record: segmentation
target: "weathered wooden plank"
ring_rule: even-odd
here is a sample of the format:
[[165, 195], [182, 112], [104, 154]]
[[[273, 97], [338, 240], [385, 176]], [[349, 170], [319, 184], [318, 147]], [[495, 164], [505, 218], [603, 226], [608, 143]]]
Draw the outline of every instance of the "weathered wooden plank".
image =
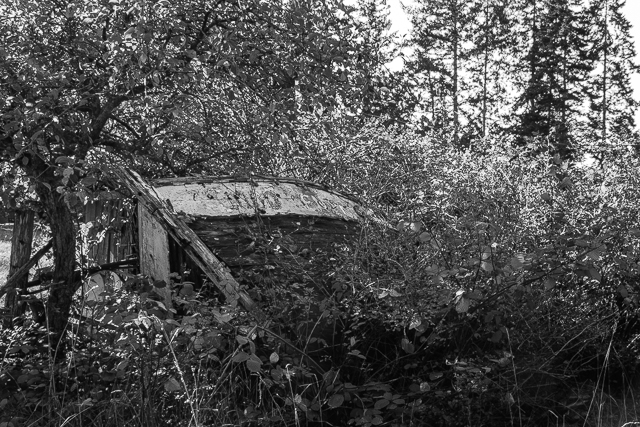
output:
[[[170, 268], [169, 263], [169, 240], [167, 232], [148, 210], [143, 203], [138, 203], [139, 232], [140, 258], [140, 265], [141, 273], [148, 275], [157, 280], [163, 280], [167, 283], [169, 283]], [[166, 306], [171, 308], [171, 297], [169, 287], [159, 289], [163, 295], [164, 300]]]
[[266, 317], [252, 299], [240, 287], [227, 268], [211, 251], [202, 241], [195, 232], [188, 227], [173, 211], [164, 200], [159, 197], [154, 188], [149, 185], [137, 174], [122, 168], [116, 168], [115, 173], [119, 180], [134, 192], [139, 202], [144, 205], [150, 215], [154, 217], [167, 232], [173, 238], [182, 246], [187, 254], [198, 266], [227, 299], [229, 303], [234, 304], [238, 302], [247, 310], [253, 314], [259, 321], [265, 321]]

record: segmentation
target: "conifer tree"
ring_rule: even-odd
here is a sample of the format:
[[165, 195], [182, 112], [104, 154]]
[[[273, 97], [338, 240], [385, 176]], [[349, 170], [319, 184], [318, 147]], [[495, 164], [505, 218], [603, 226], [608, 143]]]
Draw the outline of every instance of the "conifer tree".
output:
[[467, 70], [469, 74], [469, 94], [466, 98], [468, 104], [470, 121], [476, 135], [487, 136], [492, 124], [498, 124], [500, 113], [508, 103], [507, 90], [511, 65], [509, 61], [509, 45], [513, 35], [509, 13], [509, 2], [502, 0], [479, 0], [471, 4], [471, 16], [475, 17], [471, 24], [472, 29], [469, 33], [472, 44]]
[[592, 139], [596, 139], [601, 150], [606, 149], [612, 136], [624, 136], [633, 132], [634, 124], [634, 114], [637, 107], [636, 103], [632, 97], [632, 90], [630, 82], [630, 75], [638, 70], [638, 66], [634, 63], [635, 51], [630, 33], [631, 25], [622, 12], [626, 0], [593, 0], [588, 10], [588, 14], [592, 44], [593, 69], [586, 92], [589, 99], [588, 122]]
[[468, 58], [468, 47], [463, 43], [469, 38], [468, 33], [472, 19], [470, 12], [472, 3], [462, 0], [420, 0], [415, 7], [408, 8], [413, 27], [410, 39], [411, 45], [414, 49], [414, 59], [407, 64], [407, 68], [421, 86], [415, 89], [423, 92], [427, 102], [423, 104], [424, 114], [428, 119], [428, 123], [430, 128], [451, 129], [454, 145], [459, 143], [461, 120], [461, 95], [465, 87], [462, 72], [465, 62]]
[[578, 123], [581, 107], [585, 98], [583, 86], [592, 67], [589, 55], [588, 30], [580, 0], [531, 0], [530, 4], [534, 12], [531, 21], [531, 39], [526, 61], [529, 67], [529, 78], [523, 91], [518, 106], [525, 109], [519, 114], [520, 120], [516, 132], [520, 137], [520, 143], [525, 142], [527, 137], [546, 136], [550, 144], [549, 150], [566, 158], [572, 157], [575, 149], [572, 142], [572, 131]]

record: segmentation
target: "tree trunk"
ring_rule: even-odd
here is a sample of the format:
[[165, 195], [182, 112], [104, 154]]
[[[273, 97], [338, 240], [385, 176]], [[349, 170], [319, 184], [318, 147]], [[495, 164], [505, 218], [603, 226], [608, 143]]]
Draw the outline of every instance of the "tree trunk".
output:
[[453, 19], [453, 63], [453, 82], [452, 87], [453, 95], [452, 93], [453, 101], [454, 146], [458, 147], [459, 137], [459, 111], [458, 88], [459, 49], [459, 31], [458, 2], [456, 0], [454, 4]]
[[604, 27], [604, 47], [603, 70], [602, 99], [602, 143], [603, 147], [606, 147], [607, 141], [607, 112], [608, 108], [607, 103], [607, 83], [608, 61], [609, 40], [608, 17], [608, 0], [605, 0]]
[[48, 218], [52, 236], [54, 261], [52, 284], [46, 306], [47, 325], [51, 333], [50, 343], [52, 351], [60, 355], [64, 355], [64, 338], [67, 326], [74, 293], [77, 289], [79, 282], [74, 280], [74, 273], [76, 261], [76, 247], [75, 216], [61, 195], [38, 183], [37, 191]]
[[[34, 212], [30, 210], [19, 211], [15, 214], [15, 218], [13, 230], [10, 263], [10, 268], [8, 278], [15, 274], [20, 268], [30, 260], [33, 238], [34, 216]], [[14, 318], [23, 314], [25, 308], [19, 302], [18, 294], [20, 290], [25, 290], [28, 282], [28, 274], [18, 280], [14, 291], [9, 292], [6, 296], [5, 305], [10, 314], [10, 318], [6, 322], [6, 327], [12, 327]]]
[[486, 139], [487, 133], [486, 127], [487, 117], [487, 106], [488, 64], [490, 36], [489, 37], [490, 31], [488, 23], [490, 19], [489, 14], [489, 5], [485, 1], [484, 8], [484, 47], [482, 89], [482, 137]]

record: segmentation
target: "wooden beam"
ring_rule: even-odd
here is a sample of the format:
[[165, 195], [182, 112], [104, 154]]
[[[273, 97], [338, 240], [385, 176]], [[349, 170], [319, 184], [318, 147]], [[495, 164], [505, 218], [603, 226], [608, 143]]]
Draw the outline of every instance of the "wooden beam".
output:
[[192, 229], [188, 227], [186, 223], [178, 217], [170, 206], [157, 195], [156, 191], [135, 172], [119, 167], [113, 171], [119, 181], [131, 190], [137, 198], [139, 203], [143, 203], [149, 214], [153, 216], [174, 240], [178, 243], [225, 297], [230, 304], [240, 303], [247, 311], [253, 314], [258, 321], [262, 322], [266, 321], [266, 316], [246, 292], [242, 290], [226, 265], [216, 257]]

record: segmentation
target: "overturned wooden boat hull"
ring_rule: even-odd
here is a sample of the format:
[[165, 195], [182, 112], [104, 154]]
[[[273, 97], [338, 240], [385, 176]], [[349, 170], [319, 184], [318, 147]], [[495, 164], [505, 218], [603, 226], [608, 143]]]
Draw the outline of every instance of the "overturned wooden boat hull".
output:
[[[158, 180], [154, 182], [154, 187], [160, 199], [166, 201], [200, 238], [225, 264], [233, 269], [267, 265], [280, 255], [299, 256], [314, 251], [327, 250], [356, 233], [361, 219], [360, 210], [356, 200], [316, 184], [296, 180], [264, 177], [246, 178], [225, 177], [221, 178], [187, 178]], [[181, 264], [188, 263], [178, 249], [184, 243], [170, 242], [170, 270], [178, 272]]]

